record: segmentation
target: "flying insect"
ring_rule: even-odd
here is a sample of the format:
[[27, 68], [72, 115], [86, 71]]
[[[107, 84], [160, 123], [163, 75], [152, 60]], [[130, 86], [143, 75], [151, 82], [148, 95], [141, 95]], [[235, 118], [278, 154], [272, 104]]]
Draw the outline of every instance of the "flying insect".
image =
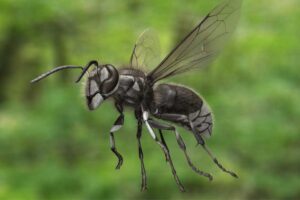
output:
[[[88, 109], [92, 111], [99, 107], [104, 100], [109, 99], [113, 100], [115, 107], [119, 113], [118, 117], [110, 130], [110, 143], [111, 149], [118, 159], [118, 163], [116, 169], [120, 168], [123, 162], [123, 158], [116, 148], [114, 134], [117, 131], [123, 126], [124, 120], [123, 107], [130, 107], [134, 110], [137, 123], [137, 136], [139, 157], [141, 165], [141, 173], [142, 177], [141, 186], [141, 190], [147, 189], [147, 183], [146, 172], [143, 159], [143, 154], [141, 142], [142, 132], [142, 126], [145, 125], [150, 135], [164, 153], [166, 160], [169, 164], [176, 183], [181, 191], [185, 190], [183, 185], [178, 177], [170, 155], [169, 149], [164, 138], [164, 131], [168, 130], [173, 132], [180, 148], [183, 152], [189, 166], [198, 174], [212, 180], [212, 175], [197, 168], [192, 162], [187, 152], [185, 143], [177, 129], [176, 125], [183, 127], [191, 133], [219, 168], [234, 177], [238, 177], [235, 173], [226, 169], [209, 150], [204, 140], [204, 135], [212, 135], [213, 123], [213, 118], [211, 110], [207, 103], [195, 92], [185, 86], [159, 82], [162, 80], [194, 70], [200, 69], [209, 65], [216, 57], [222, 49], [236, 26], [239, 16], [242, 0], [232, 0], [221, 3], [205, 16], [203, 20], [189, 33], [186, 36], [157, 66], [149, 66], [149, 58], [155, 54], [156, 50], [147, 31], [141, 35], [134, 46], [128, 67], [117, 68], [111, 64], [101, 64], [95, 60], [89, 61], [85, 67], [69, 65], [56, 67], [52, 70], [41, 75], [31, 81], [33, 83], [37, 82], [58, 71], [68, 69], [82, 69], [81, 73], [76, 81], [77, 83], [87, 74], [85, 85], [85, 98]], [[142, 69], [146, 67], [153, 67], [153, 69], [147, 72]], [[89, 70], [91, 66], [93, 70]]]

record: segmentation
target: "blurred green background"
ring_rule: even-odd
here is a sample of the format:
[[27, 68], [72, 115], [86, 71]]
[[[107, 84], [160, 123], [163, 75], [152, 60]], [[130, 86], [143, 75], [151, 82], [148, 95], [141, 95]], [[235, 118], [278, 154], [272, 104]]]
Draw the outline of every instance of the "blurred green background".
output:
[[244, 1], [240, 23], [233, 37], [222, 54], [210, 68], [170, 80], [192, 87], [204, 97], [213, 109], [215, 117], [215, 126], [213, 136], [207, 142], [211, 149], [225, 166], [239, 174], [240, 178], [235, 179], [221, 172], [211, 161], [205, 152], [196, 143], [194, 137], [184, 130], [180, 130], [187, 144], [189, 152], [197, 167], [213, 174], [215, 180], [210, 182], [194, 173], [188, 166], [182, 153], [179, 149], [173, 134], [167, 134], [166, 138], [179, 176], [186, 188], [187, 193], [181, 193], [176, 186], [169, 168], [160, 149], [144, 129], [143, 147], [148, 180], [148, 191], [140, 193], [140, 163], [138, 157], [135, 120], [131, 110], [126, 111], [125, 126], [116, 135], [117, 148], [124, 157], [124, 163], [120, 171], [114, 169], [117, 159], [109, 149], [109, 129], [118, 115], [111, 102], [104, 103], [97, 111], [89, 112], [86, 107], [81, 84], [73, 84], [79, 73], [77, 70], [59, 73], [35, 85], [28, 84], [30, 80], [40, 74], [56, 66], [66, 64], [83, 65], [93, 59], [118, 66], [129, 63], [129, 59], [133, 45], [137, 37], [144, 29], [151, 27], [159, 33], [163, 56], [207, 13], [220, 1], [196, 0], [191, 1], [177, 0], [155, 0], [151, 1], [133, 0], [70, 1], [22, 0], [0, 0], [0, 199], [264, 199], [300, 199], [300, 105], [299, 32], [300, 6], [298, 0], [273, 1], [266, 0], [256, 1]]

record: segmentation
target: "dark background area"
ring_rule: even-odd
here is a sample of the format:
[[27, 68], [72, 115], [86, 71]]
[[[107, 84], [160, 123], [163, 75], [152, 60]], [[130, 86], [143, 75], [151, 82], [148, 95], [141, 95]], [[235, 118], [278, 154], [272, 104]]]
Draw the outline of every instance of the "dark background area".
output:
[[88, 1], [0, 0], [0, 199], [300, 199], [300, 127], [299, 123], [300, 111], [299, 27], [300, 7], [298, 0], [274, 1], [244, 1], [240, 23], [229, 44], [210, 68], [194, 73], [183, 75], [169, 81], [185, 84], [194, 89], [204, 97], [214, 112], [215, 124], [213, 135], [207, 142], [209, 146], [223, 164], [237, 173], [241, 178], [235, 179], [221, 172], [211, 161], [205, 152], [197, 145], [192, 135], [180, 128], [180, 132], [186, 141], [190, 155], [198, 167], [214, 175], [214, 181], [210, 182], [194, 173], [188, 166], [182, 153], [179, 149], [173, 134], [168, 134], [166, 138], [179, 176], [187, 189], [187, 193], [181, 193], [176, 186], [169, 168], [159, 147], [144, 130], [143, 141], [144, 156], [148, 179], [148, 191], [140, 193], [140, 163], [138, 158], [135, 120], [131, 110], [126, 111], [125, 125], [116, 135], [117, 147], [124, 157], [124, 164], [119, 172], [114, 169], [117, 161], [109, 147], [109, 130], [118, 115], [111, 102], [106, 102], [97, 111], [89, 112], [86, 107], [81, 84], [73, 84], [79, 73], [77, 70], [58, 73], [38, 84], [30, 85], [29, 81], [41, 73], [63, 64], [85, 65], [89, 60], [96, 59], [103, 63], [110, 63], [116, 66], [129, 63], [129, 59], [135, 40], [144, 29], [151, 27], [156, 30], [161, 41], [162, 57], [220, 1], [196, 0], [191, 1], [175, 0], [163, 0], [143, 1], [139, 0], [97, 1]]

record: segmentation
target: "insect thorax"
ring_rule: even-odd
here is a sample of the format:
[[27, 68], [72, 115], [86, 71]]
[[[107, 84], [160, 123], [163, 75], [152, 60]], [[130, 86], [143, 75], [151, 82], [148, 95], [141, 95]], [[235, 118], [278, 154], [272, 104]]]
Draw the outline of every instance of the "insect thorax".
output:
[[135, 107], [140, 105], [143, 99], [145, 86], [145, 75], [142, 71], [134, 69], [129, 69], [125, 68], [119, 70], [119, 85], [118, 89], [114, 95], [114, 99], [126, 105]]

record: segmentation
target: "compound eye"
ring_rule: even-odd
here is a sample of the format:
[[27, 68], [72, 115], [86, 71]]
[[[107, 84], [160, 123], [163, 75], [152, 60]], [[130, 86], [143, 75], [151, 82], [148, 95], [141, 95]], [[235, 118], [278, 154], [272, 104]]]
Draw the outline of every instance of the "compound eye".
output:
[[[119, 75], [117, 70], [112, 65], [108, 65], [104, 67], [108, 72], [108, 78], [102, 82], [101, 89], [102, 93], [105, 94], [109, 94], [113, 92], [115, 90], [119, 80]], [[102, 77], [102, 74], [101, 75]]]
[[100, 82], [104, 82], [103, 81], [108, 79], [110, 75], [106, 67], [105, 67], [101, 69], [100, 74], [101, 74], [100, 77]]

